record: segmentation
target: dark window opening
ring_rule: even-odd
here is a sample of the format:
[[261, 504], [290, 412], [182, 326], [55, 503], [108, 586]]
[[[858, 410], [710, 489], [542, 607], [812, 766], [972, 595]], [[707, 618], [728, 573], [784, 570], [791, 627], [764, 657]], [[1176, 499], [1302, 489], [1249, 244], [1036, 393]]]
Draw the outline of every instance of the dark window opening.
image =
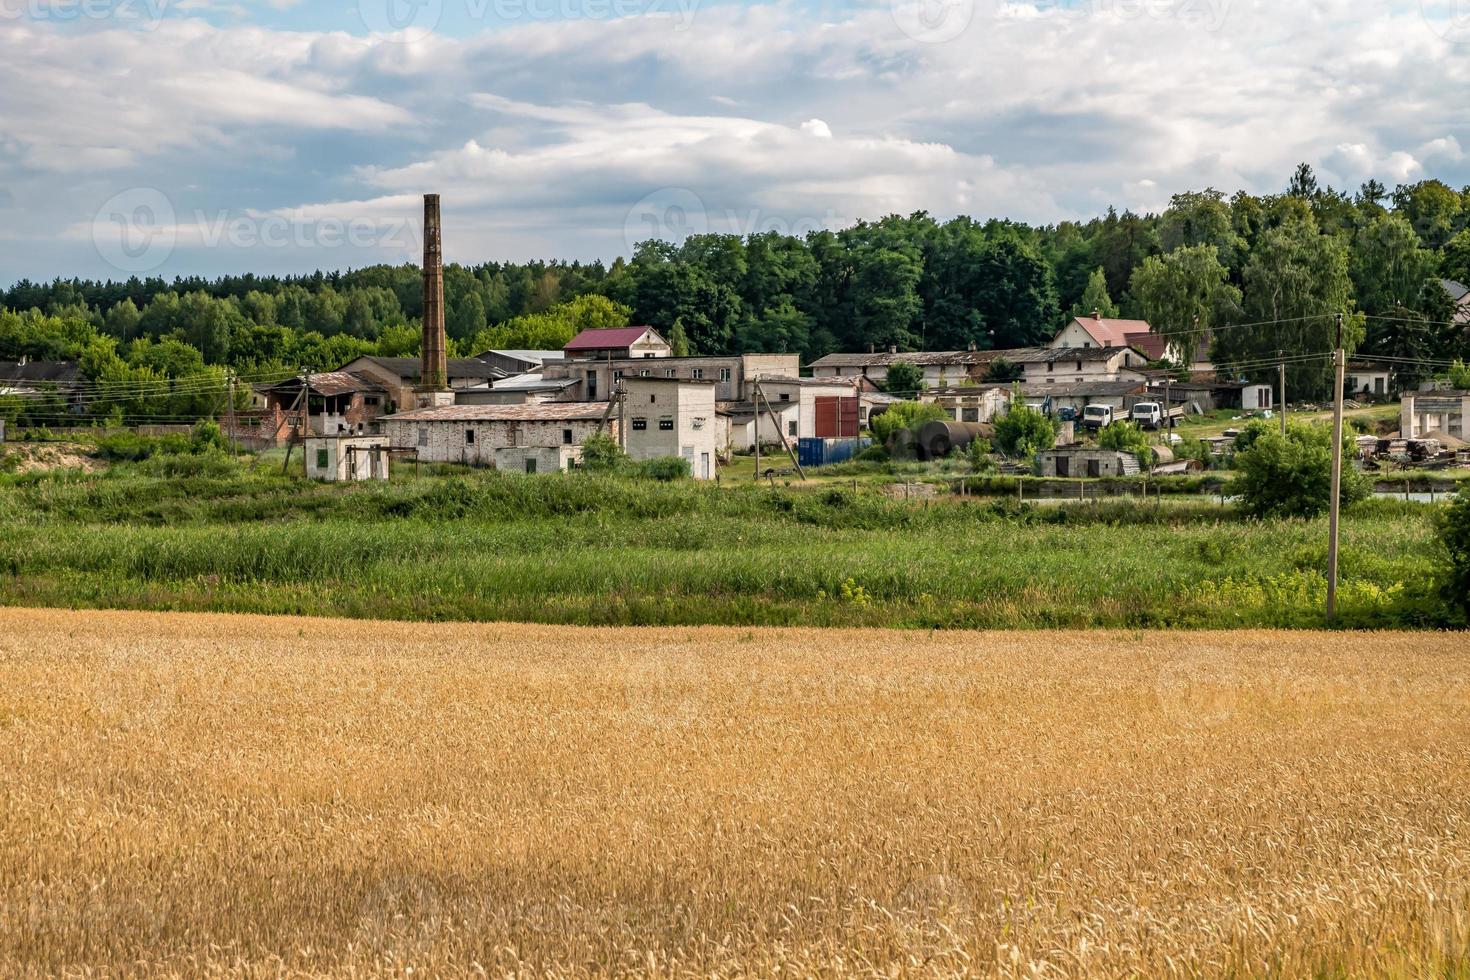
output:
[[633, 418], [631, 424], [631, 428], [635, 431], [642, 431], [647, 429], [647, 422], [646, 418]]
[[573, 444], [573, 429], [564, 429], [562, 434], [563, 436], [563, 445], [569, 445]]
[[475, 430], [471, 429], [465, 429], [465, 443], [472, 446], [475, 442]]
[[672, 431], [674, 428], [674, 422], [672, 418], [664, 418], [659, 420], [659, 429], [662, 431]]

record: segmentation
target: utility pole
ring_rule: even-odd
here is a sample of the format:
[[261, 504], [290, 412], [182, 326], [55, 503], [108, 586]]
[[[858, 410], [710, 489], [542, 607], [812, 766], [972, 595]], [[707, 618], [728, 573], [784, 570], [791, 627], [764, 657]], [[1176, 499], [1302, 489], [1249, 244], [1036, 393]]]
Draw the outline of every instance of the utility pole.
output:
[[781, 428], [781, 422], [768, 399], [764, 395], [761, 385], [758, 381], [755, 386], [755, 392], [757, 399], [757, 412], [762, 401], [764, 403], [783, 446], [787, 451], [791, 460], [802, 480], [807, 480], [795, 451], [788, 442], [785, 432]]
[[[302, 435], [303, 461], [303, 478], [309, 478], [309, 461], [305, 441], [309, 433], [310, 413], [310, 398], [311, 370], [308, 366], [304, 373], [304, 379], [302, 413]], [[323, 427], [325, 436], [325, 397], [324, 395], [323, 412]]]
[[227, 424], [232, 455], [238, 455], [239, 450], [236, 442], [235, 429], [235, 412], [234, 399], [236, 378], [232, 370], [227, 376], [228, 399], [227, 408]]
[[1286, 366], [1284, 360], [1284, 352], [1278, 348], [1279, 370], [1279, 401], [1280, 427], [1281, 435], [1285, 437], [1287, 430], [1286, 405]]
[[1343, 314], [1339, 313], [1336, 317], [1336, 340], [1333, 354], [1334, 370], [1334, 401], [1330, 507], [1329, 514], [1329, 535], [1326, 617], [1329, 624], [1336, 623], [1336, 598], [1338, 579], [1339, 521], [1342, 465], [1345, 353], [1342, 347]]

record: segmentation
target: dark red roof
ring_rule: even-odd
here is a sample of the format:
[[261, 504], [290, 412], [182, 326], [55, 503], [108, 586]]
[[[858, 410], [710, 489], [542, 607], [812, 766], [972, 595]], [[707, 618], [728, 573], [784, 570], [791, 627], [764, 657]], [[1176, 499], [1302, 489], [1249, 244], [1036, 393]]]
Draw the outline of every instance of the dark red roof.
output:
[[565, 351], [614, 349], [631, 347], [650, 328], [646, 326], [632, 326], [623, 328], [585, 329], [564, 346]]

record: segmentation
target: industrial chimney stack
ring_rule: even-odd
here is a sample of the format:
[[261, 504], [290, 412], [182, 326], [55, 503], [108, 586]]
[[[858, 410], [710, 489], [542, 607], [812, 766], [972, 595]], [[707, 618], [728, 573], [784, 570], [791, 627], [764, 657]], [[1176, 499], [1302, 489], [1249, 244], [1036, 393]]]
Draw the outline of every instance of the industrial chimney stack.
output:
[[[424, 393], [443, 392], [448, 391], [446, 344], [443, 298], [443, 270], [440, 213], [440, 199], [438, 194], [424, 194], [423, 308], [423, 331], [421, 349], [420, 391]], [[420, 400], [436, 404], [440, 399], [425, 399]]]

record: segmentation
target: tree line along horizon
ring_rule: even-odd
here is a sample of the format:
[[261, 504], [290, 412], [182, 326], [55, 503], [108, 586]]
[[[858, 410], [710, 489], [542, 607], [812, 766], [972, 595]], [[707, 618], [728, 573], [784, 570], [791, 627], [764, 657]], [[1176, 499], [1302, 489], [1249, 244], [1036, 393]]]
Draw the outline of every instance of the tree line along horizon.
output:
[[[1279, 195], [1225, 194], [1212, 188], [1176, 194], [1158, 215], [1113, 210], [1088, 221], [1041, 226], [960, 216], [942, 223], [923, 211], [809, 234], [694, 235], [677, 244], [651, 239], [612, 263], [547, 261], [445, 265], [446, 330], [453, 355], [468, 356], [492, 348], [558, 349], [583, 328], [649, 324], [690, 353], [797, 352], [808, 362], [834, 351], [996, 349], [1044, 345], [1074, 314], [1143, 318], [1187, 352], [1209, 337], [1215, 361], [1262, 364], [1241, 374], [1255, 381], [1275, 378], [1274, 357], [1325, 353], [1334, 343], [1334, 311], [1346, 312], [1343, 342], [1350, 353], [1401, 358], [1407, 383], [1436, 373], [1431, 364], [1470, 355], [1470, 340], [1440, 279], [1470, 282], [1470, 192], [1430, 179], [1389, 189], [1372, 179], [1351, 194], [1321, 185], [1304, 163]], [[165, 279], [19, 281], [0, 294], [0, 360], [76, 360], [89, 380], [94, 415], [142, 420], [215, 412], [227, 373], [254, 378], [336, 368], [360, 355], [417, 356], [423, 291], [418, 265], [406, 264], [288, 277], [245, 275]], [[1321, 398], [1331, 387], [1330, 367], [1325, 358], [1288, 365], [1288, 385], [1297, 398]], [[46, 417], [46, 406], [12, 404], [0, 415]]]

